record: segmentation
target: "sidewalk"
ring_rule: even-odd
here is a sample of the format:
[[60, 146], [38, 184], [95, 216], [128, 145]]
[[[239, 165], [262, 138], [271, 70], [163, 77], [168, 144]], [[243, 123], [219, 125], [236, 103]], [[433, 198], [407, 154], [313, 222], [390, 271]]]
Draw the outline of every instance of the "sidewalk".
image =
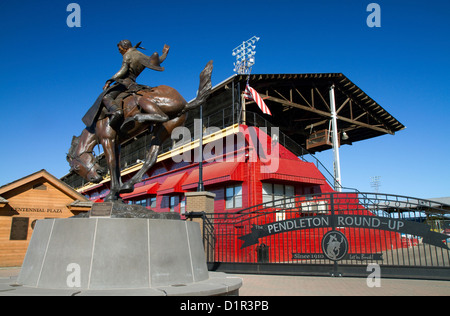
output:
[[381, 287], [368, 287], [366, 278], [334, 277], [289, 276], [267, 275], [243, 275], [239, 274], [235, 276], [243, 278], [243, 285], [240, 290], [240, 296], [450, 296], [450, 281], [444, 281], [414, 280], [408, 279], [381, 279]]
[[[327, 277], [293, 276], [238, 274], [233, 275], [243, 279], [243, 284], [239, 292], [240, 296], [450, 296], [450, 281], [444, 281], [414, 280], [408, 279], [381, 279], [381, 287], [368, 288], [366, 278]], [[20, 268], [0, 268], [0, 280], [19, 275]]]

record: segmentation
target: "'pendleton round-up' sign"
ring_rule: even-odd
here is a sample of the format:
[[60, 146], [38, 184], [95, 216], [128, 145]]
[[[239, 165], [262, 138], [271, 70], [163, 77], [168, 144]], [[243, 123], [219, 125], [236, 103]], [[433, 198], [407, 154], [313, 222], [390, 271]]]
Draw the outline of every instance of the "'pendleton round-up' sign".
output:
[[259, 225], [253, 225], [251, 229], [251, 233], [240, 237], [244, 242], [241, 248], [244, 248], [259, 243], [259, 238], [263, 238], [271, 235], [298, 230], [331, 227], [348, 227], [368, 229], [376, 229], [394, 232], [404, 234], [409, 234], [419, 236], [423, 238], [423, 242], [432, 245], [446, 249], [449, 249], [444, 242], [449, 236], [430, 230], [430, 225], [401, 219], [387, 218], [374, 216], [356, 215], [319, 215], [319, 216], [296, 218]]

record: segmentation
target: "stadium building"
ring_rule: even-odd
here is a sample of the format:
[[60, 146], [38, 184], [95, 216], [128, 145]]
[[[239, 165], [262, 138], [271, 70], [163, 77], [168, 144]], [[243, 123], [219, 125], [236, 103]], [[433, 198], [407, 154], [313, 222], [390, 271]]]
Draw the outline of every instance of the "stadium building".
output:
[[[330, 127], [331, 114], [330, 101], [333, 94], [336, 110], [340, 145], [350, 145], [356, 142], [387, 134], [392, 135], [403, 129], [403, 125], [341, 73], [320, 74], [251, 74], [249, 82], [269, 107], [272, 115], [263, 114], [254, 101], [245, 100], [242, 96], [247, 80], [247, 75], [234, 75], [214, 87], [210, 98], [203, 107], [202, 129], [203, 133], [203, 158], [202, 169], [204, 189], [215, 194], [214, 208], [216, 212], [235, 211], [282, 197], [333, 191], [334, 181], [332, 173], [327, 171], [313, 155], [315, 152], [332, 149]], [[185, 193], [197, 190], [199, 179], [199, 151], [200, 119], [198, 109], [190, 112], [186, 126], [189, 131], [175, 135], [164, 143], [156, 164], [144, 176], [133, 193], [121, 195], [126, 202], [143, 205], [157, 211], [172, 211], [185, 214]], [[140, 137], [122, 145], [121, 152], [122, 182], [127, 181], [141, 167], [151, 135], [143, 133]], [[61, 179], [94, 202], [100, 202], [109, 193], [109, 177], [99, 184], [89, 183], [74, 173], [69, 173]], [[100, 156], [100, 165], [106, 166], [104, 159]]]

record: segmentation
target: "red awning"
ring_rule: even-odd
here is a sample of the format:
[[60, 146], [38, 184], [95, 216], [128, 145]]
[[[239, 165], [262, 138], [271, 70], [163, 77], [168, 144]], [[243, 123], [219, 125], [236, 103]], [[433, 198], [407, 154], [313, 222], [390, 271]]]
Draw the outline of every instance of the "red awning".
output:
[[273, 160], [272, 162], [271, 160], [272, 166], [268, 165], [262, 165], [261, 170], [261, 180], [281, 180], [293, 182], [298, 182], [314, 184], [325, 184], [326, 180], [324, 176], [320, 172], [313, 163], [305, 162], [300, 160], [296, 160], [286, 159], [280, 158], [278, 162], [278, 168], [277, 170]]
[[136, 187], [132, 193], [122, 194], [122, 198], [127, 199], [128, 199], [139, 196], [144, 195], [152, 194], [156, 195], [158, 187], [159, 187], [159, 183], [155, 182], [155, 183], [148, 184], [138, 187]]
[[[218, 162], [206, 165], [203, 169], [203, 181], [204, 185], [209, 185], [229, 181], [243, 181], [243, 174], [242, 169], [240, 166], [241, 162]], [[190, 174], [183, 183], [182, 188], [185, 190], [192, 189], [197, 187], [199, 179], [199, 169], [195, 168]]]
[[181, 193], [185, 191], [181, 188], [181, 186], [184, 180], [187, 176], [187, 172], [183, 172], [172, 176], [169, 176], [161, 185], [158, 190], [157, 189], [158, 194], [166, 194], [178, 192], [180, 192]]

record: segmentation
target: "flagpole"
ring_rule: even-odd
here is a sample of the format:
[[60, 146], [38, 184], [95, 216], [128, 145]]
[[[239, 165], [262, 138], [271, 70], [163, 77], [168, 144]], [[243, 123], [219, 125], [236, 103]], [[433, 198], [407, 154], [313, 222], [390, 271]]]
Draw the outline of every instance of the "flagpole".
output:
[[242, 119], [242, 124], [245, 125], [246, 125], [246, 103], [244, 95], [244, 92], [241, 93], [241, 97], [242, 113], [241, 111]]

